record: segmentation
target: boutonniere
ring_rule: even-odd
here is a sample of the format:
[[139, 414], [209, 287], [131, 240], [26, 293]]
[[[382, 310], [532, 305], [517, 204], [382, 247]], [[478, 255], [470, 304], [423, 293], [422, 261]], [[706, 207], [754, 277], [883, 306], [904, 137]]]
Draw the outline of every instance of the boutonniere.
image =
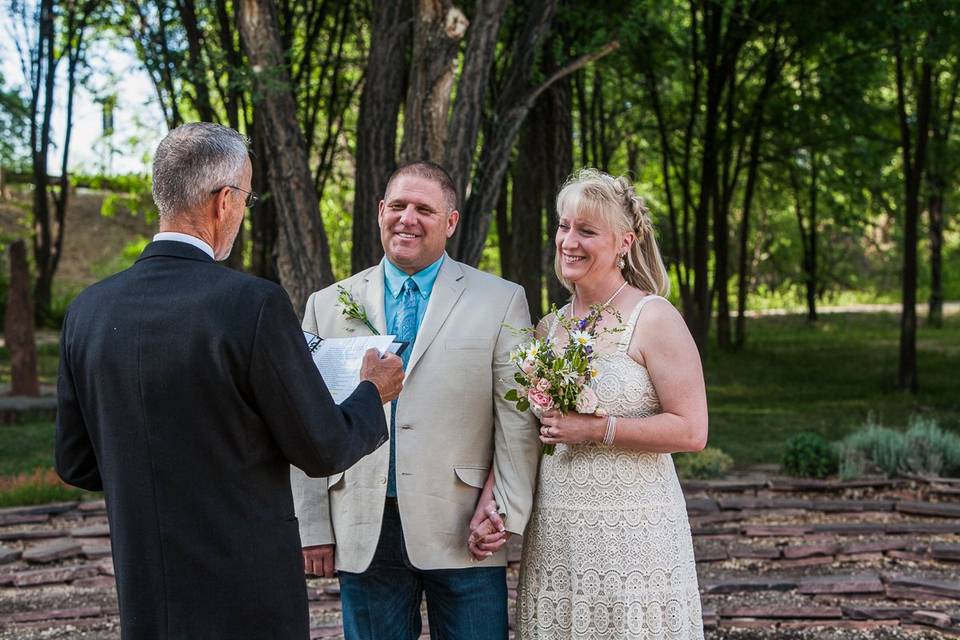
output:
[[361, 322], [375, 335], [380, 335], [379, 331], [370, 322], [364, 306], [355, 300], [351, 292], [346, 289], [342, 286], [338, 284], [338, 304], [342, 314], [347, 318]]

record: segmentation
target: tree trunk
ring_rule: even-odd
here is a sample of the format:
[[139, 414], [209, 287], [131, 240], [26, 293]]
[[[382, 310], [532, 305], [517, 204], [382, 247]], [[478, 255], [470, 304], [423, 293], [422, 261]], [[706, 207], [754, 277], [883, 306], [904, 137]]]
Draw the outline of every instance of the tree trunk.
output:
[[943, 326], [943, 305], [944, 301], [942, 283], [942, 257], [944, 222], [943, 210], [945, 186], [941, 183], [937, 185], [931, 185], [934, 189], [928, 199], [930, 255], [930, 273], [931, 277], [930, 292], [928, 303], [928, 326], [939, 328]]
[[[546, 91], [543, 98], [546, 104], [544, 123], [546, 134], [544, 161], [546, 167], [543, 191], [546, 216], [546, 233], [543, 255], [544, 272], [547, 284], [548, 304], [562, 305], [569, 294], [556, 277], [554, 268], [556, 251], [555, 236], [558, 226], [558, 214], [556, 210], [556, 199], [562, 185], [573, 170], [573, 129], [572, 96], [570, 78], [564, 78]], [[549, 54], [544, 58], [548, 65], [555, 65]]]
[[396, 131], [399, 108], [403, 97], [403, 80], [406, 67], [405, 54], [410, 38], [410, 2], [379, 2], [374, 4], [373, 34], [361, 97], [357, 127], [355, 183], [353, 213], [351, 266], [354, 273], [377, 263], [384, 256], [377, 219], [378, 204], [384, 194], [388, 177], [396, 167]]
[[[46, 323], [50, 312], [52, 293], [52, 274], [48, 271], [52, 246], [49, 195], [49, 180], [47, 171], [56, 70], [58, 59], [55, 53], [55, 30], [52, 0], [43, 0], [41, 4], [37, 69], [43, 88], [43, 110], [38, 131], [37, 144], [32, 151], [34, 186], [34, 222], [33, 247], [35, 266], [37, 274], [34, 293], [35, 313], [38, 324]], [[36, 97], [39, 105], [41, 98], [38, 90]]]
[[467, 191], [482, 118], [485, 98], [489, 84], [500, 24], [508, 4], [508, 0], [478, 0], [468, 33], [463, 66], [457, 86], [456, 97], [448, 128], [446, 152], [444, 166], [451, 174], [457, 187], [458, 201], [462, 207], [467, 197]]
[[274, 198], [270, 190], [268, 175], [269, 156], [265, 139], [267, 135], [256, 113], [254, 113], [252, 142], [253, 190], [262, 195], [251, 214], [251, 272], [255, 275], [279, 283], [280, 279], [277, 267], [277, 239], [278, 235], [277, 216]]
[[277, 262], [281, 284], [285, 287], [298, 314], [302, 314], [308, 295], [314, 291], [334, 282], [327, 238], [318, 209], [318, 203], [307, 156], [305, 142], [298, 124], [296, 106], [281, 46], [280, 30], [271, 0], [241, 0], [238, 4], [238, 19], [241, 36], [253, 73], [254, 107], [270, 145], [270, 161], [268, 165], [270, 192], [276, 204], [279, 232]]
[[806, 293], [808, 313], [808, 321], [816, 322], [818, 318], [816, 307], [816, 299], [818, 288], [818, 267], [817, 263], [818, 235], [818, 168], [815, 149], [810, 148], [811, 178], [809, 193], [809, 217], [807, 247], [807, 259], [805, 263], [805, 271]]
[[691, 332], [702, 354], [706, 351], [711, 315], [709, 276], [709, 223], [711, 203], [716, 196], [715, 191], [717, 184], [717, 132], [723, 83], [718, 63], [722, 17], [722, 9], [707, 4], [706, 15], [705, 53], [707, 65], [707, 89], [699, 199], [694, 218], [693, 258], [694, 274], [693, 299], [693, 312], [689, 319]]
[[448, 0], [415, 0], [413, 44], [409, 84], [404, 114], [404, 133], [400, 157], [403, 163], [419, 160], [429, 160], [439, 163], [443, 162], [447, 128], [447, 119], [459, 44], [467, 29], [468, 21], [461, 11]]
[[483, 147], [474, 182], [474, 187], [463, 208], [461, 222], [452, 243], [457, 257], [468, 264], [476, 265], [480, 259], [500, 186], [510, 158], [510, 154], [523, 120], [539, 96], [554, 83], [592, 61], [608, 54], [618, 47], [618, 43], [611, 43], [599, 50], [571, 61], [537, 86], [529, 86], [535, 55], [548, 29], [556, 8], [556, 0], [540, 0], [531, 8], [527, 23], [515, 42], [512, 62], [504, 88], [497, 100], [495, 114], [485, 130]]
[[505, 280], [515, 281], [515, 274], [512, 261], [513, 257], [511, 227], [509, 217], [509, 203], [508, 199], [509, 189], [509, 174], [505, 174], [504, 183], [501, 188], [496, 208], [496, 221], [499, 244], [500, 274]]
[[519, 139], [517, 156], [513, 164], [511, 218], [511, 261], [516, 282], [524, 287], [531, 316], [537, 318], [542, 317], [542, 246], [543, 238], [542, 215], [544, 180], [543, 151], [545, 142], [542, 101], [538, 101], [531, 115], [524, 124]]
[[734, 348], [739, 350], [744, 346], [746, 339], [746, 305], [750, 282], [749, 238], [750, 234], [750, 216], [760, 163], [760, 143], [764, 125], [765, 107], [772, 88], [780, 73], [778, 46], [780, 34], [780, 24], [778, 23], [767, 55], [764, 80], [761, 90], [753, 107], [751, 118], [750, 146], [748, 153], [748, 162], [747, 179], [743, 196], [742, 217], [739, 241], [738, 272], [737, 315]]
[[187, 38], [188, 48], [187, 64], [188, 76], [194, 88], [192, 100], [201, 120], [207, 122], [216, 122], [207, 81], [207, 75], [202, 53], [202, 41], [203, 37], [197, 19], [195, 2], [186, 0], [177, 0], [178, 9]]
[[[905, 195], [904, 240], [902, 280], [902, 307], [898, 376], [897, 385], [899, 389], [915, 394], [918, 390], [918, 378], [916, 348], [917, 317], [916, 312], [917, 277], [917, 249], [920, 188], [924, 172], [931, 106], [932, 63], [928, 61], [921, 64], [914, 113], [908, 118], [906, 111], [906, 83], [902, 50], [898, 44], [896, 57], [897, 110], [901, 136], [901, 149], [903, 158]], [[915, 145], [911, 142], [911, 122], [916, 122]]]
[[11, 395], [18, 396], [39, 396], [36, 348], [34, 329], [34, 312], [30, 294], [29, 269], [24, 240], [17, 240], [10, 245], [10, 277], [4, 322], [4, 337], [10, 359]]

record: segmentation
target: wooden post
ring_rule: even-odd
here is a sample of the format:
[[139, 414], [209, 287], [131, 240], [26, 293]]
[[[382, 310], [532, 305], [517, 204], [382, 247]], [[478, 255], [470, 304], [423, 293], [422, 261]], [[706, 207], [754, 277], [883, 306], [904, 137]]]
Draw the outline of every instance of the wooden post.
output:
[[11, 362], [11, 395], [28, 396], [38, 396], [39, 391], [34, 323], [34, 315], [25, 242], [21, 238], [10, 245], [10, 280], [4, 325], [4, 335]]

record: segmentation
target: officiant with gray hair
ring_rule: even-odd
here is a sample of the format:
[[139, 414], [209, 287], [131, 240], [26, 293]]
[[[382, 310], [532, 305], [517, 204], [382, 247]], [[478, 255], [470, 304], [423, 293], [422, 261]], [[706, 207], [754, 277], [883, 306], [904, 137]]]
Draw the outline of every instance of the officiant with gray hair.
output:
[[132, 267], [84, 290], [68, 308], [61, 339], [55, 469], [67, 483], [106, 494], [123, 638], [243, 638], [247, 639], [308, 638], [309, 622], [300, 541], [289, 481], [290, 463], [312, 477], [341, 472], [386, 442], [387, 428], [382, 405], [396, 398], [403, 382], [401, 359], [367, 352], [358, 388], [337, 406], [311, 359], [291, 303], [281, 286], [216, 264], [228, 256], [246, 209], [257, 199], [251, 189], [252, 168], [245, 138], [229, 127], [197, 122], [173, 129], [160, 143], [153, 164], [153, 195], [160, 214], [160, 230]]

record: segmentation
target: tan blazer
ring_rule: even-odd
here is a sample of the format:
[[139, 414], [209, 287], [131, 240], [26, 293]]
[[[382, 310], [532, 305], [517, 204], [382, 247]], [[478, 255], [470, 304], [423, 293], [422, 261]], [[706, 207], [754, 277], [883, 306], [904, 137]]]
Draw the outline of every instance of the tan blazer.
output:
[[[502, 396], [511, 385], [515, 373], [509, 359], [510, 351], [528, 338], [509, 329], [530, 326], [529, 312], [522, 287], [457, 262], [446, 256], [440, 269], [409, 360], [404, 388], [399, 399], [396, 432], [398, 501], [408, 557], [420, 569], [461, 568], [473, 566], [467, 547], [470, 520], [491, 464], [495, 471], [496, 497], [508, 530], [521, 535], [531, 513], [540, 446], [536, 423], [529, 413], [520, 413]], [[342, 474], [312, 480], [293, 467], [291, 477], [303, 546], [336, 543], [336, 568], [351, 572], [364, 572], [372, 560], [380, 534], [389, 465], [389, 444], [385, 444]], [[309, 296], [302, 328], [326, 338], [370, 334], [362, 323], [344, 318], [337, 303], [337, 284]], [[373, 326], [385, 335], [383, 263], [340, 282], [364, 306]], [[482, 564], [503, 566], [507, 560], [502, 550]], [[391, 408], [384, 406], [389, 425]]]

